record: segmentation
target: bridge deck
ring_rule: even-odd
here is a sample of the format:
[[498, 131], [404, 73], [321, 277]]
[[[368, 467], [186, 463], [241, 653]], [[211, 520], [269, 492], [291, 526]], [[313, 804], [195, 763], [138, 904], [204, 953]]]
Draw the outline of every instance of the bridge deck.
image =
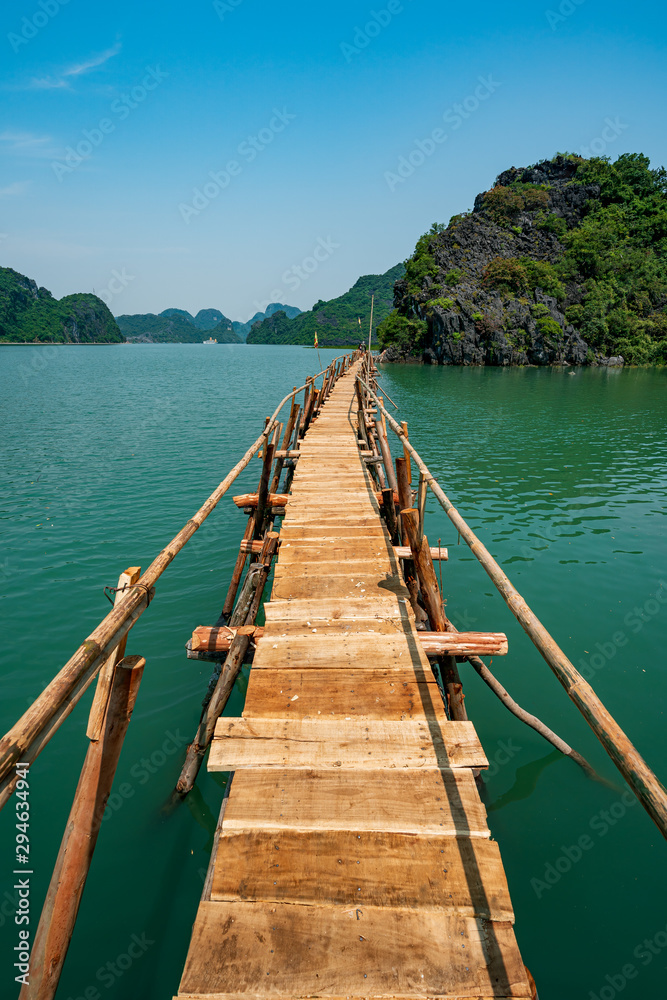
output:
[[198, 912], [179, 994], [179, 998], [228, 998], [375, 997], [520, 998], [530, 1000], [531, 993], [514, 935], [512, 907], [497, 845], [491, 839], [471, 768], [487, 764], [472, 723], [448, 721], [430, 666], [416, 635], [407, 592], [356, 440], [354, 368], [340, 380], [304, 439], [284, 522], [271, 600], [266, 606], [266, 629], [251, 671], [243, 718], [219, 720], [208, 768], [235, 772], [223, 806], [209, 877]]

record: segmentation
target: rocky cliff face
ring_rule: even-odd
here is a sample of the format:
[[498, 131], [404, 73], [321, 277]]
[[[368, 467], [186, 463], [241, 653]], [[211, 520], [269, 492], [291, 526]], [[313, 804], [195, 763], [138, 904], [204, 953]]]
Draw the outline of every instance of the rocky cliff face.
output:
[[86, 293], [73, 294], [58, 300], [45, 288], [39, 286], [31, 279], [9, 268], [0, 268], [0, 342], [21, 343], [122, 343], [124, 339], [109, 309], [97, 296]]
[[382, 332], [387, 346], [383, 360], [410, 360], [436, 364], [471, 365], [541, 365], [594, 363], [594, 352], [567, 318], [567, 309], [583, 300], [583, 283], [575, 278], [562, 282], [555, 267], [565, 254], [561, 237], [581, 222], [590, 200], [599, 197], [600, 187], [573, 181], [580, 160], [560, 157], [526, 169], [510, 169], [499, 176], [493, 189], [477, 196], [473, 212], [454, 217], [447, 228], [436, 226], [419, 242], [414, 258], [406, 263], [406, 276], [395, 284], [395, 313]]

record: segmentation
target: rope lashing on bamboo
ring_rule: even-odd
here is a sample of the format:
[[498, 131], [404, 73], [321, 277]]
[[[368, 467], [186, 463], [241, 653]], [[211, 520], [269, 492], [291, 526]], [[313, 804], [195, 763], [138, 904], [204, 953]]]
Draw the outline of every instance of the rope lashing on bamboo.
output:
[[667, 840], [667, 791], [591, 687], [560, 648], [542, 623], [513, 585], [507, 576], [431, 475], [429, 470], [401, 428], [360, 375], [356, 375], [357, 379], [384, 414], [405, 448], [409, 451], [424, 476], [430, 476], [429, 484], [434, 495], [489, 576], [512, 612], [597, 736], [608, 754], [664, 836]]
[[104, 587], [103, 590], [104, 595], [113, 606], [114, 602], [113, 595], [131, 590], [136, 587], [141, 588], [146, 592], [147, 602], [147, 607], [152, 601], [150, 588], [145, 584], [137, 583], [135, 584], [125, 584], [120, 587]]

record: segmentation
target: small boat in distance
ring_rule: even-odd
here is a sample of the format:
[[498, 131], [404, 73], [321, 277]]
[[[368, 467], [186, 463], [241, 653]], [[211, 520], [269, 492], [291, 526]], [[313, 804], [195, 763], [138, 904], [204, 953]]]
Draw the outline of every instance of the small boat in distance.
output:
[[218, 343], [216, 339], [209, 338], [208, 340], [204, 341], [203, 342], [204, 345], [213, 345]]

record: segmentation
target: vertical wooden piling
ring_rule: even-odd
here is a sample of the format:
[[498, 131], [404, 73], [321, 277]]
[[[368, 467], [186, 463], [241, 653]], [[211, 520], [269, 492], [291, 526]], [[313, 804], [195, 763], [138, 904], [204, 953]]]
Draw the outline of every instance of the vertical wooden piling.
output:
[[101, 737], [89, 745], [36, 933], [30, 959], [30, 981], [21, 989], [20, 1000], [51, 1000], [55, 995], [70, 942], [108, 797], [110, 793], [123, 742], [136, 700], [145, 663], [142, 657], [130, 656], [117, 663]]
[[[99, 740], [102, 730], [113, 683], [114, 674], [117, 664], [124, 658], [127, 640], [126, 634], [105, 662], [99, 673], [93, 702], [90, 712], [86, 735], [93, 741]], [[122, 590], [137, 583], [141, 575], [141, 567], [130, 567], [119, 577], [118, 586], [114, 601], [114, 607], [127, 596], [127, 590]]]
[[[401, 511], [404, 528], [404, 541], [406, 536], [411, 549], [420, 585], [421, 592], [432, 629], [437, 632], [448, 632], [448, 622], [445, 612], [427, 538], [420, 533], [420, 514], [416, 508]], [[457, 721], [467, 721], [467, 714], [464, 704], [464, 696], [455, 658], [447, 656], [442, 658], [443, 682], [447, 695], [451, 719]]]
[[391, 453], [384, 427], [380, 421], [376, 419], [376, 433], [386, 473], [387, 482], [393, 491], [398, 491], [397, 482], [392, 461]]
[[[419, 628], [428, 617], [419, 603], [419, 584], [413, 559], [403, 559], [403, 574], [410, 596], [411, 605]], [[405, 459], [396, 458], [396, 475], [399, 500], [399, 509], [409, 509], [412, 504], [412, 494], [408, 479]], [[405, 530], [400, 517], [397, 524], [401, 530], [403, 543], [408, 544]]]
[[258, 563], [250, 567], [230, 623], [238, 628], [222, 667], [221, 672], [210, 700], [203, 710], [197, 732], [193, 741], [187, 748], [185, 761], [176, 786], [176, 794], [183, 797], [191, 791], [212, 738], [217, 721], [227, 704], [250, 643], [250, 629], [257, 615], [274, 556], [277, 550], [279, 534], [270, 532], [265, 537]]
[[261, 478], [258, 491], [258, 505], [255, 513], [254, 530], [254, 538], [256, 539], [262, 536], [269, 490], [269, 483], [273, 460], [274, 450], [274, 445], [267, 442], [264, 452], [262, 477]]
[[[408, 483], [411, 483], [412, 478], [410, 454], [408, 449], [403, 442], [404, 456], [406, 463]], [[400, 424], [406, 439], [408, 438], [408, 423], [404, 421]]]
[[[295, 423], [298, 417], [299, 408], [297, 404], [293, 402], [291, 408], [280, 450], [287, 453], [294, 428]], [[284, 467], [285, 457], [278, 457], [275, 462], [274, 475], [270, 487], [269, 492], [274, 493], [278, 492], [280, 478]]]
[[387, 526], [393, 545], [398, 544], [398, 532], [394, 494], [394, 489], [390, 487], [382, 491], [383, 507]]

